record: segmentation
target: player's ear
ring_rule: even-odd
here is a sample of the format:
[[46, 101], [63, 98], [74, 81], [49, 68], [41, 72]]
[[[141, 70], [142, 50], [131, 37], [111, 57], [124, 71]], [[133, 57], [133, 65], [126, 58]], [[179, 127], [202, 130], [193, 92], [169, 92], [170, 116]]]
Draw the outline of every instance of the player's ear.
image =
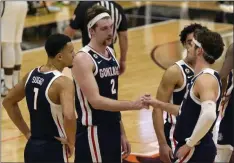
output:
[[94, 29], [92, 28], [89, 29], [90, 36], [92, 36], [94, 33]]
[[56, 56], [56, 57], [60, 62], [62, 59], [62, 53], [58, 53]]

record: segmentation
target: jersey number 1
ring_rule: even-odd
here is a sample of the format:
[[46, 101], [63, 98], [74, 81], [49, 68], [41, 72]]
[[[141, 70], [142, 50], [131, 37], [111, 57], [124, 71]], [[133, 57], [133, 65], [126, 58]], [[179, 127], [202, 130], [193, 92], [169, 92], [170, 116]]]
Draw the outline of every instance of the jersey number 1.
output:
[[37, 101], [38, 93], [39, 89], [38, 88], [34, 88], [34, 110], [37, 110]]
[[112, 87], [111, 90], [112, 94], [116, 94], [115, 84], [115, 80], [113, 79], [111, 79], [111, 83]]

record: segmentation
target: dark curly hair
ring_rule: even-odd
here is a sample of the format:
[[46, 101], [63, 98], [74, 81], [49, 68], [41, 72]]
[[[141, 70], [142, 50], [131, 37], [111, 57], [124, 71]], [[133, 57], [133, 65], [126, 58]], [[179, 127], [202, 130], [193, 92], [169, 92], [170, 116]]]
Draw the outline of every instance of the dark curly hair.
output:
[[[213, 64], [222, 54], [225, 46], [222, 38], [220, 34], [216, 32], [211, 31], [206, 28], [201, 28], [203, 29], [199, 29], [195, 30], [194, 34], [194, 38], [199, 42], [200, 42], [202, 47], [205, 52], [203, 56], [204, 56], [204, 58], [209, 64]], [[198, 46], [194, 47], [197, 48], [198, 48]]]
[[192, 33], [197, 29], [201, 29], [203, 26], [200, 24], [194, 23], [192, 24], [191, 24], [185, 27], [184, 28], [181, 32], [179, 36], [180, 36], [180, 40], [182, 44], [183, 46], [185, 42], [187, 37], [190, 33]]

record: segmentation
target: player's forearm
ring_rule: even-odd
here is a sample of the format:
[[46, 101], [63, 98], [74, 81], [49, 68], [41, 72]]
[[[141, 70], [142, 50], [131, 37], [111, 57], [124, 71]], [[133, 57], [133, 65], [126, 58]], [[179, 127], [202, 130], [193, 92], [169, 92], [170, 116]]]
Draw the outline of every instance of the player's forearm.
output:
[[4, 104], [3, 102], [3, 105], [6, 110], [8, 115], [13, 122], [16, 126], [23, 134], [26, 138], [29, 138], [30, 132], [29, 128], [23, 118], [19, 108], [18, 104], [13, 104], [5, 102]]
[[121, 132], [121, 136], [126, 136], [125, 130], [121, 119], [120, 126]]
[[220, 74], [221, 79], [222, 79], [228, 76], [229, 74], [229, 73], [233, 67], [233, 62], [232, 64], [233, 60], [233, 57], [230, 56], [226, 58], [221, 69], [219, 74]]
[[229, 47], [226, 53], [226, 56], [222, 67], [219, 73], [221, 78], [221, 79], [226, 78], [231, 70], [232, 68], [233, 70], [233, 42]]
[[180, 105], [175, 105], [170, 103], [166, 103], [161, 101], [159, 103], [159, 108], [160, 108], [165, 111], [173, 115], [177, 116], [179, 112]]
[[214, 102], [206, 101], [201, 104], [202, 106], [201, 112], [198, 120], [191, 136], [188, 140], [186, 144], [191, 147], [195, 146], [205, 135], [210, 129], [216, 119], [216, 104]]
[[91, 104], [93, 108], [97, 109], [98, 110], [112, 111], [115, 112], [121, 111], [132, 110], [134, 109], [133, 104], [133, 102], [129, 101], [120, 101], [114, 100], [101, 96], [100, 96], [96, 98], [95, 99], [90, 101]]
[[119, 40], [120, 54], [120, 61], [126, 61], [127, 57], [128, 43], [128, 39], [127, 32], [120, 32], [119, 36]]
[[152, 113], [153, 124], [154, 128], [158, 141], [159, 145], [166, 144], [167, 144], [166, 137], [165, 139], [164, 127], [163, 112], [162, 110], [158, 109], [154, 109]]
[[222, 93], [224, 94], [226, 90], [227, 86], [227, 78], [224, 78], [221, 80], [222, 84]]
[[67, 137], [68, 142], [73, 145], [75, 145], [76, 133], [77, 124], [76, 123], [76, 119], [75, 115], [73, 116], [69, 117], [71, 118], [66, 118], [65, 116], [64, 121], [64, 126]]
[[72, 39], [73, 38], [75, 34], [75, 30], [73, 29], [69, 26], [67, 26], [64, 31], [64, 34], [68, 36]]

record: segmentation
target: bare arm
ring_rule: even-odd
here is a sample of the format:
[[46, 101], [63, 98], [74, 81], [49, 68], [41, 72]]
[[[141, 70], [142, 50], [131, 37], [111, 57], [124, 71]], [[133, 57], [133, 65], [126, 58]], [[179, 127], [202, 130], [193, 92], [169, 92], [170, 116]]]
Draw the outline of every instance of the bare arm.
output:
[[204, 74], [199, 77], [198, 78], [195, 83], [193, 89], [194, 94], [198, 97], [200, 98], [201, 104], [201, 112], [199, 116], [199, 118], [192, 134], [186, 144], [191, 147], [192, 147], [197, 144], [197, 142], [201, 140], [204, 136], [210, 129], [214, 122], [216, 118], [216, 99], [218, 95], [218, 90], [219, 90], [217, 81], [215, 78], [208, 74]]
[[121, 134], [122, 136], [126, 136], [125, 130], [121, 119], [120, 124]]
[[160, 108], [165, 111], [173, 115], [177, 116], [179, 112], [180, 105], [176, 105], [169, 103], [167, 103], [159, 101], [159, 108]]
[[19, 108], [18, 103], [19, 102], [25, 97], [25, 83], [27, 79], [28, 75], [28, 73], [14, 88], [10, 90], [6, 97], [4, 98], [3, 103], [2, 103], [7, 112], [8, 115], [13, 122], [17, 127], [23, 134], [27, 139], [29, 138], [31, 134], [29, 128], [23, 118], [21, 112]]
[[[177, 66], [178, 65], [175, 65], [166, 70], [161, 81], [160, 85], [159, 85], [156, 97], [159, 100], [168, 103], [170, 102], [170, 99], [175, 88], [179, 80], [178, 78], [181, 77], [183, 80], [183, 77], [180, 71]], [[167, 144], [164, 132], [164, 125], [163, 114], [163, 110], [159, 109], [154, 109], [152, 115], [154, 128], [158, 139], [159, 145], [163, 144]], [[173, 79], [172, 77], [173, 75]]]
[[76, 120], [74, 104], [74, 86], [72, 81], [67, 77], [61, 77], [57, 80], [59, 80], [60, 90], [60, 101], [63, 109], [64, 121], [64, 126], [67, 138], [68, 143], [74, 146], [75, 144], [76, 126]]
[[86, 54], [82, 52], [77, 54], [73, 61], [73, 66], [72, 70], [73, 76], [77, 83], [79, 83], [79, 87], [81, 88], [82, 92], [85, 96], [92, 106], [93, 108], [98, 109], [109, 111], [121, 111], [139, 109], [143, 106], [138, 102], [124, 101], [119, 101], [107, 98], [100, 95], [98, 86], [94, 77], [93, 70], [94, 64], [91, 58]]
[[232, 68], [233, 70], [233, 54], [234, 56], [233, 52], [234, 54], [233, 49], [233, 42], [229, 47], [226, 53], [225, 60], [221, 69], [219, 73], [221, 78], [221, 79], [226, 78], [231, 70]]
[[128, 36], [127, 31], [121, 31], [123, 32], [118, 32], [119, 38], [120, 54], [120, 62], [125, 62], [127, 57], [128, 43]]
[[71, 27], [72, 26], [67, 26], [64, 31], [64, 34], [68, 36], [72, 39], [74, 37], [76, 30]]

